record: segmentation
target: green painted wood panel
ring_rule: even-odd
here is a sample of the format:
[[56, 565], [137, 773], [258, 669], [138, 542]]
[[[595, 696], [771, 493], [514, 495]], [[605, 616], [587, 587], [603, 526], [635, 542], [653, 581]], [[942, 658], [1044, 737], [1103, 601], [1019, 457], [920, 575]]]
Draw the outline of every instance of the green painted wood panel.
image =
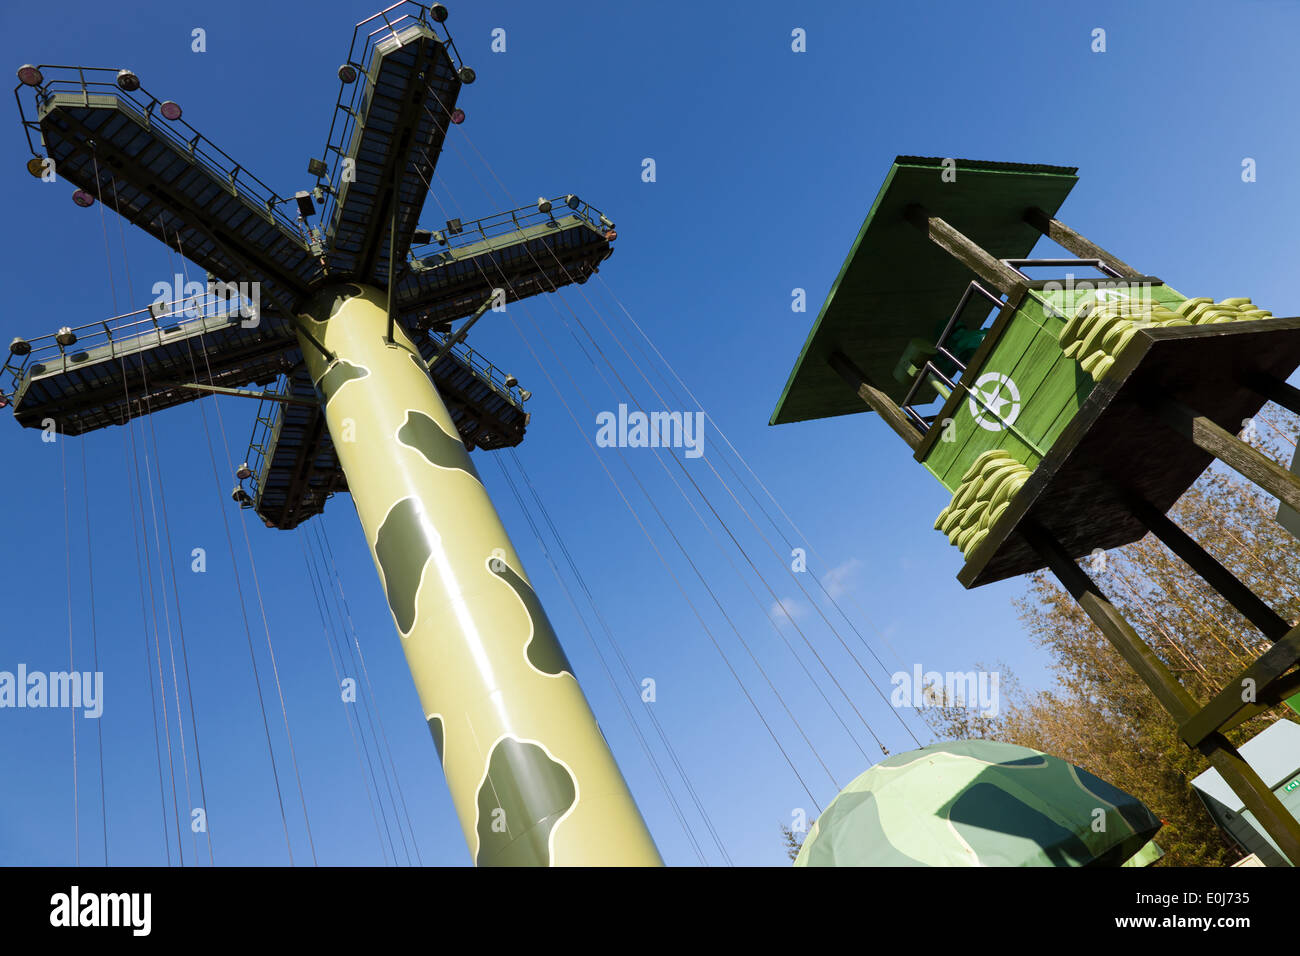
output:
[[[1087, 399], [1096, 384], [1075, 360], [1066, 357], [1059, 346], [1058, 334], [1078, 307], [1099, 297], [1145, 298], [1173, 306], [1184, 297], [1161, 283], [1142, 286], [1127, 284], [1098, 291], [1095, 280], [1068, 280], [1041, 290], [1030, 290], [978, 368], [970, 367], [962, 378], [968, 388], [959, 390], [962, 398], [952, 414], [952, 423], [945, 432], [952, 439], [935, 441], [922, 462], [951, 492], [957, 490], [962, 476], [981, 453], [1000, 447], [1033, 469]], [[982, 426], [972, 416], [969, 387], [986, 392], [996, 384], [1000, 398], [1019, 395], [1019, 408], [1012, 414], [1013, 404], [1004, 405], [1002, 415], [1010, 424], [996, 431]], [[991, 424], [993, 416], [986, 413], [982, 417]]]

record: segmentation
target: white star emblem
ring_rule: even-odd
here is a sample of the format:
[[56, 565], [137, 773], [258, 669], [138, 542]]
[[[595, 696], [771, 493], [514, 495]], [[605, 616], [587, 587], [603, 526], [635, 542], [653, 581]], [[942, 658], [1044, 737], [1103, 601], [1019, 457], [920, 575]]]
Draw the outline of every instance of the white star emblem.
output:
[[988, 372], [978, 378], [970, 389], [969, 408], [972, 417], [979, 426], [990, 431], [1001, 431], [1014, 423], [1021, 409], [1019, 389], [1011, 378], [996, 372]]

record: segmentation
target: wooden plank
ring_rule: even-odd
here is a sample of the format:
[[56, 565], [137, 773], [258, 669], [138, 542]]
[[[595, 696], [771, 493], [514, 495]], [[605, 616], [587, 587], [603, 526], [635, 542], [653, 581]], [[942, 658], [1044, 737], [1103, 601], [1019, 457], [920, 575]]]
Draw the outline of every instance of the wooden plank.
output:
[[998, 432], [981, 426], [970, 412], [968, 388], [962, 389], [965, 400], [956, 407], [950, 432], [956, 435], [956, 442], [932, 443], [925, 461], [933, 461], [933, 470], [950, 490], [954, 490], [961, 477], [979, 455], [988, 450], [1002, 448], [1032, 467], [1041, 459], [1040, 423], [1045, 418], [1055, 419], [1057, 399], [1050, 378], [1056, 361], [1063, 359], [1054, 333], [1045, 330], [1041, 316], [1033, 316], [1034, 306], [1027, 298], [1021, 309], [1029, 309], [1028, 314], [1018, 311], [981, 365], [972, 365], [963, 376], [963, 385], [971, 385], [986, 373], [1004, 374], [1016, 384], [1020, 400], [1020, 411], [1011, 426]]
[[[1196, 746], [1213, 733], [1226, 730], [1240, 721], [1238, 714], [1249, 707], [1268, 692], [1300, 659], [1300, 629], [1295, 629], [1286, 635], [1261, 655], [1235, 679], [1227, 683], [1206, 706], [1180, 723], [1180, 737], [1191, 746]], [[1276, 698], [1275, 705], [1283, 698]]]
[[1025, 277], [992, 255], [981, 246], [940, 217], [928, 211], [925, 207], [918, 203], [908, 207], [903, 214], [913, 225], [920, 229], [938, 246], [1004, 295], [1015, 296], [1023, 287]]
[[1245, 376], [1243, 384], [1253, 389], [1266, 398], [1294, 414], [1300, 415], [1300, 390], [1283, 380], [1260, 375]]
[[911, 448], [915, 449], [920, 440], [920, 432], [893, 400], [871, 384], [860, 369], [840, 353], [834, 353], [830, 358], [829, 363], [845, 382], [854, 388], [859, 397], [881, 416], [886, 422]]
[[1211, 555], [1204, 550], [1182, 529], [1165, 514], [1137, 495], [1128, 498], [1136, 517], [1161, 541], [1186, 563], [1270, 640], [1277, 641], [1291, 633], [1290, 625]]
[[1140, 273], [1106, 250], [1094, 243], [1037, 207], [1033, 207], [1026, 211], [1024, 219], [1056, 243], [1080, 258], [1089, 259], [1101, 259], [1122, 275], [1128, 277], [1138, 276]]
[[1151, 399], [1150, 406], [1164, 423], [1201, 449], [1210, 453], [1236, 471], [1294, 509], [1300, 510], [1300, 476], [1295, 475], [1232, 434], [1208, 417], [1171, 398], [1157, 396]]

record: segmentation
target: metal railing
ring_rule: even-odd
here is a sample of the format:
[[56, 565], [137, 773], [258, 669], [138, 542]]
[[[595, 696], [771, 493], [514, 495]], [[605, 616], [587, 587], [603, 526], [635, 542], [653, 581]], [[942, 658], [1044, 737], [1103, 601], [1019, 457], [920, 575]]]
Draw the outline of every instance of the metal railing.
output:
[[[458, 343], [450, 349], [449, 355], [454, 355], [465, 365], [484, 383], [504, 399], [517, 407], [523, 407], [522, 389], [517, 385], [506, 385], [507, 374], [466, 344]], [[442, 334], [430, 331], [427, 336], [439, 349], [454, 333]]]
[[29, 370], [39, 373], [56, 370], [62, 371], [95, 358], [114, 358], [164, 344], [170, 337], [185, 335], [197, 331], [215, 331], [229, 326], [233, 320], [244, 321], [237, 306], [232, 307], [230, 299], [218, 293], [209, 292], [201, 296], [193, 296], [156, 304], [114, 317], [76, 327], [70, 327], [29, 339], [17, 339], [10, 346], [0, 373], [0, 395], [16, 393]]
[[328, 164], [332, 154], [336, 161], [324, 176], [317, 176], [317, 186], [327, 183], [326, 197], [319, 214], [319, 222], [325, 225], [332, 223], [342, 176], [343, 159], [358, 116], [369, 90], [369, 73], [374, 50], [378, 43], [397, 37], [400, 32], [417, 25], [425, 26], [445, 45], [454, 68], [459, 68], [463, 64], [449, 33], [431, 18], [430, 8], [413, 0], [402, 0], [356, 24], [345, 63], [357, 72], [353, 83], [345, 83], [340, 77], [340, 88], [327, 137], [323, 159]]
[[[283, 404], [268, 397], [259, 402], [249, 443], [246, 462], [251, 470], [251, 477], [246, 479], [250, 486], [249, 500], [239, 502], [241, 507], [253, 507], [260, 496], [260, 489], [265, 470], [269, 467], [270, 458], [278, 438], [278, 427], [279, 417]], [[288, 396], [291, 390], [291, 377], [283, 373], [268, 391], [277, 396]], [[241, 488], [244, 482], [240, 481]]]
[[[538, 203], [519, 207], [465, 223], [453, 219], [441, 230], [433, 231], [433, 240], [426, 243], [412, 243], [411, 256], [416, 259], [431, 256], [442, 250], [453, 250], [488, 240], [523, 232], [527, 228], [543, 225], [559, 228], [563, 218], [575, 218], [599, 231], [609, 232], [615, 225], [597, 209], [574, 194], [567, 194], [548, 200], [552, 208], [544, 213]], [[455, 224], [459, 224], [459, 231], [450, 231]]]
[[[37, 67], [44, 76], [43, 82], [35, 88], [19, 83], [14, 92], [28, 144], [34, 156], [44, 158], [39, 148], [40, 119], [27, 117], [21, 90], [32, 89], [37, 110], [46, 106], [54, 96], [61, 94], [80, 94], [86, 105], [91, 105], [91, 95], [114, 97], [119, 107], [129, 112], [162, 138], [189, 156], [214, 175], [227, 181], [237, 193], [251, 199], [294, 236], [299, 236], [298, 224], [282, 212], [280, 207], [287, 201], [200, 133], [184, 119], [169, 120], [154, 112], [164, 102], [141, 86], [129, 92], [118, 85], [118, 70], [110, 68], [84, 67], [42, 64]], [[33, 142], [33, 131], [39, 138]]]
[[1043, 258], [1041, 259], [1002, 259], [1003, 264], [1007, 265], [1026, 278], [1031, 278], [1023, 271], [1023, 267], [1036, 268], [1061, 268], [1075, 266], [1085, 266], [1094, 268], [1113, 278], [1119, 279], [1123, 278], [1122, 274], [1104, 260], [1097, 258], [1067, 258], [1061, 259]]
[[1006, 304], [1002, 298], [976, 280], [972, 280], [964, 291], [935, 345], [935, 354], [944, 357], [957, 371], [956, 376], [950, 378], [932, 359], [927, 359], [916, 373], [901, 405], [905, 413], [918, 427], [923, 434], [932, 426], [935, 415], [923, 416], [913, 408], [918, 390], [927, 382], [935, 377], [946, 386], [951, 394], [966, 371], [966, 364], [947, 347], [947, 343], [973, 296], [977, 296], [985, 300], [997, 310], [1001, 310]]

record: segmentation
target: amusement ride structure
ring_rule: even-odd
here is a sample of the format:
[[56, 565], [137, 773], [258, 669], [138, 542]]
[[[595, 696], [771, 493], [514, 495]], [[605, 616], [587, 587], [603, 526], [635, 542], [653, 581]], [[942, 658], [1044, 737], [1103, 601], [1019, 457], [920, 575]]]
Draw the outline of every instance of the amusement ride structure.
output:
[[612, 252], [614, 224], [574, 194], [429, 231], [418, 224], [446, 134], [466, 118], [457, 97], [475, 78], [446, 31], [447, 8], [403, 1], [360, 23], [338, 75], [340, 87], [323, 156], [309, 160], [310, 188], [281, 198], [183, 120], [180, 104], [151, 94], [133, 71], [25, 64], [17, 88], [34, 176], [70, 181], [79, 205], [101, 204], [207, 271], [202, 295], [179, 297], [118, 318], [11, 343], [3, 370], [11, 387], [3, 395], [21, 425], [77, 436], [214, 394], [261, 398], [253, 439], [232, 497], [274, 529], [291, 529], [321, 512], [333, 494], [347, 490], [356, 505], [473, 858], [479, 864], [659, 864], [659, 854], [472, 461], [468, 450], [512, 447], [525, 437], [527, 393], [463, 343], [470, 326], [494, 307], [588, 279]]

